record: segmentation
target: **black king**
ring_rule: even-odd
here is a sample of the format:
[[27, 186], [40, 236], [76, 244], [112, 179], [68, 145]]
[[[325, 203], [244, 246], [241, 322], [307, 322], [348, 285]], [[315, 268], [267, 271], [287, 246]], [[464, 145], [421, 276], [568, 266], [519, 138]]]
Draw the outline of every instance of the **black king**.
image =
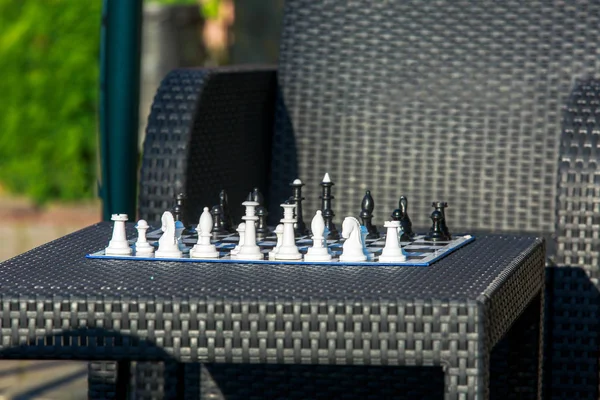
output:
[[326, 239], [330, 239], [335, 240], [340, 238], [339, 234], [337, 230], [333, 221], [333, 218], [335, 215], [331, 207], [331, 201], [335, 198], [331, 194], [331, 188], [334, 184], [331, 180], [328, 173], [326, 173], [323, 180], [320, 184], [322, 186], [323, 190], [321, 198], [322, 202], [322, 214], [325, 224], [327, 234]]

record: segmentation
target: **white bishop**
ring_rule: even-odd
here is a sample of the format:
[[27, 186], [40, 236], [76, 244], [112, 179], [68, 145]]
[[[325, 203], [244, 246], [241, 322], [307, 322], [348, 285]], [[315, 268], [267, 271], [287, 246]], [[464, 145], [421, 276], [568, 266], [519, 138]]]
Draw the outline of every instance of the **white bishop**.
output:
[[213, 224], [213, 220], [208, 207], [204, 207], [203, 212], [201, 215], [197, 229], [198, 233], [198, 243], [190, 250], [190, 258], [218, 258], [219, 254], [214, 245], [210, 241]]
[[317, 210], [315, 215], [312, 220], [311, 225], [311, 230], [313, 234], [312, 238], [313, 242], [313, 246], [308, 249], [307, 253], [304, 257], [304, 261], [330, 261], [332, 257], [327, 247], [324, 236], [325, 229], [325, 225], [321, 210]]

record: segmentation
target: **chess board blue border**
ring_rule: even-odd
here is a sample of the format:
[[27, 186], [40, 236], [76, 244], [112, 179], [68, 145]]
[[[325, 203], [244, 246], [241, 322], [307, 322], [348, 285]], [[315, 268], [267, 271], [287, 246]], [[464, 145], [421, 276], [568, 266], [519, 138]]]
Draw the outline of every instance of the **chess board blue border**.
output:
[[[121, 256], [105, 255], [103, 249], [85, 256], [90, 259], [114, 259], [118, 260], [179, 262], [206, 263], [223, 263], [279, 265], [295, 265], [304, 264], [334, 266], [409, 266], [426, 267], [447, 256], [462, 247], [475, 240], [475, 236], [467, 235], [454, 236], [452, 240], [447, 242], [439, 242], [434, 245], [418, 241], [423, 239], [424, 235], [418, 235], [413, 242], [402, 242], [403, 251], [407, 256], [407, 261], [390, 263], [377, 261], [353, 262], [342, 262], [336, 259], [332, 261], [320, 262], [299, 260], [295, 261], [267, 260], [248, 260], [230, 259], [228, 250], [223, 253], [222, 249], [230, 250], [235, 246], [235, 242], [223, 240], [237, 235], [228, 235], [215, 242], [217, 248], [226, 258], [221, 257], [214, 259], [190, 258], [188, 253], [181, 258], [165, 258], [129, 256]], [[300, 249], [304, 252], [312, 241], [307, 237], [296, 239]], [[384, 238], [368, 242], [367, 249], [374, 243], [382, 244], [374, 248], [379, 249], [383, 248]], [[329, 241], [331, 245], [336, 246], [341, 251], [341, 241]], [[272, 245], [271, 241], [267, 238], [261, 243], [268, 243]], [[418, 260], [408, 258], [426, 255]], [[425, 253], [419, 252], [418, 249], [429, 250]], [[183, 242], [190, 244], [189, 238]], [[151, 236], [157, 232], [154, 231], [147, 236]], [[432, 247], [437, 249], [431, 251]]]

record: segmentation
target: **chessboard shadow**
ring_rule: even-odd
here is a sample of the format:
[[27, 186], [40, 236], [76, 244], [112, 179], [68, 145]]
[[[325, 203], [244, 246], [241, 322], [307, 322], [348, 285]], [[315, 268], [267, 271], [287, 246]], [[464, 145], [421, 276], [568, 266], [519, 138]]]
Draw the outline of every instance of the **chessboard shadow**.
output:
[[577, 267], [553, 267], [546, 267], [546, 297], [544, 337], [544, 399], [555, 399], [573, 398], [582, 399], [599, 399], [600, 378], [599, 355], [600, 343], [600, 291], [583, 268]]

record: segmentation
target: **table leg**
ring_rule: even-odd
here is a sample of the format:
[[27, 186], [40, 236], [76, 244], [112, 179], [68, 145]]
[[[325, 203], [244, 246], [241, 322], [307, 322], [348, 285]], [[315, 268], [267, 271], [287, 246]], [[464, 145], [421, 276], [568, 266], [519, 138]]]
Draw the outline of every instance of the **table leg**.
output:
[[542, 313], [543, 295], [538, 295], [532, 301], [511, 328], [492, 350], [490, 365], [490, 399], [500, 399], [515, 398], [533, 400], [541, 398], [541, 391], [542, 367], [541, 363], [542, 331]]
[[93, 361], [88, 363], [88, 399], [120, 399], [127, 398], [130, 378], [130, 361], [121, 361], [117, 362], [111, 361]]

